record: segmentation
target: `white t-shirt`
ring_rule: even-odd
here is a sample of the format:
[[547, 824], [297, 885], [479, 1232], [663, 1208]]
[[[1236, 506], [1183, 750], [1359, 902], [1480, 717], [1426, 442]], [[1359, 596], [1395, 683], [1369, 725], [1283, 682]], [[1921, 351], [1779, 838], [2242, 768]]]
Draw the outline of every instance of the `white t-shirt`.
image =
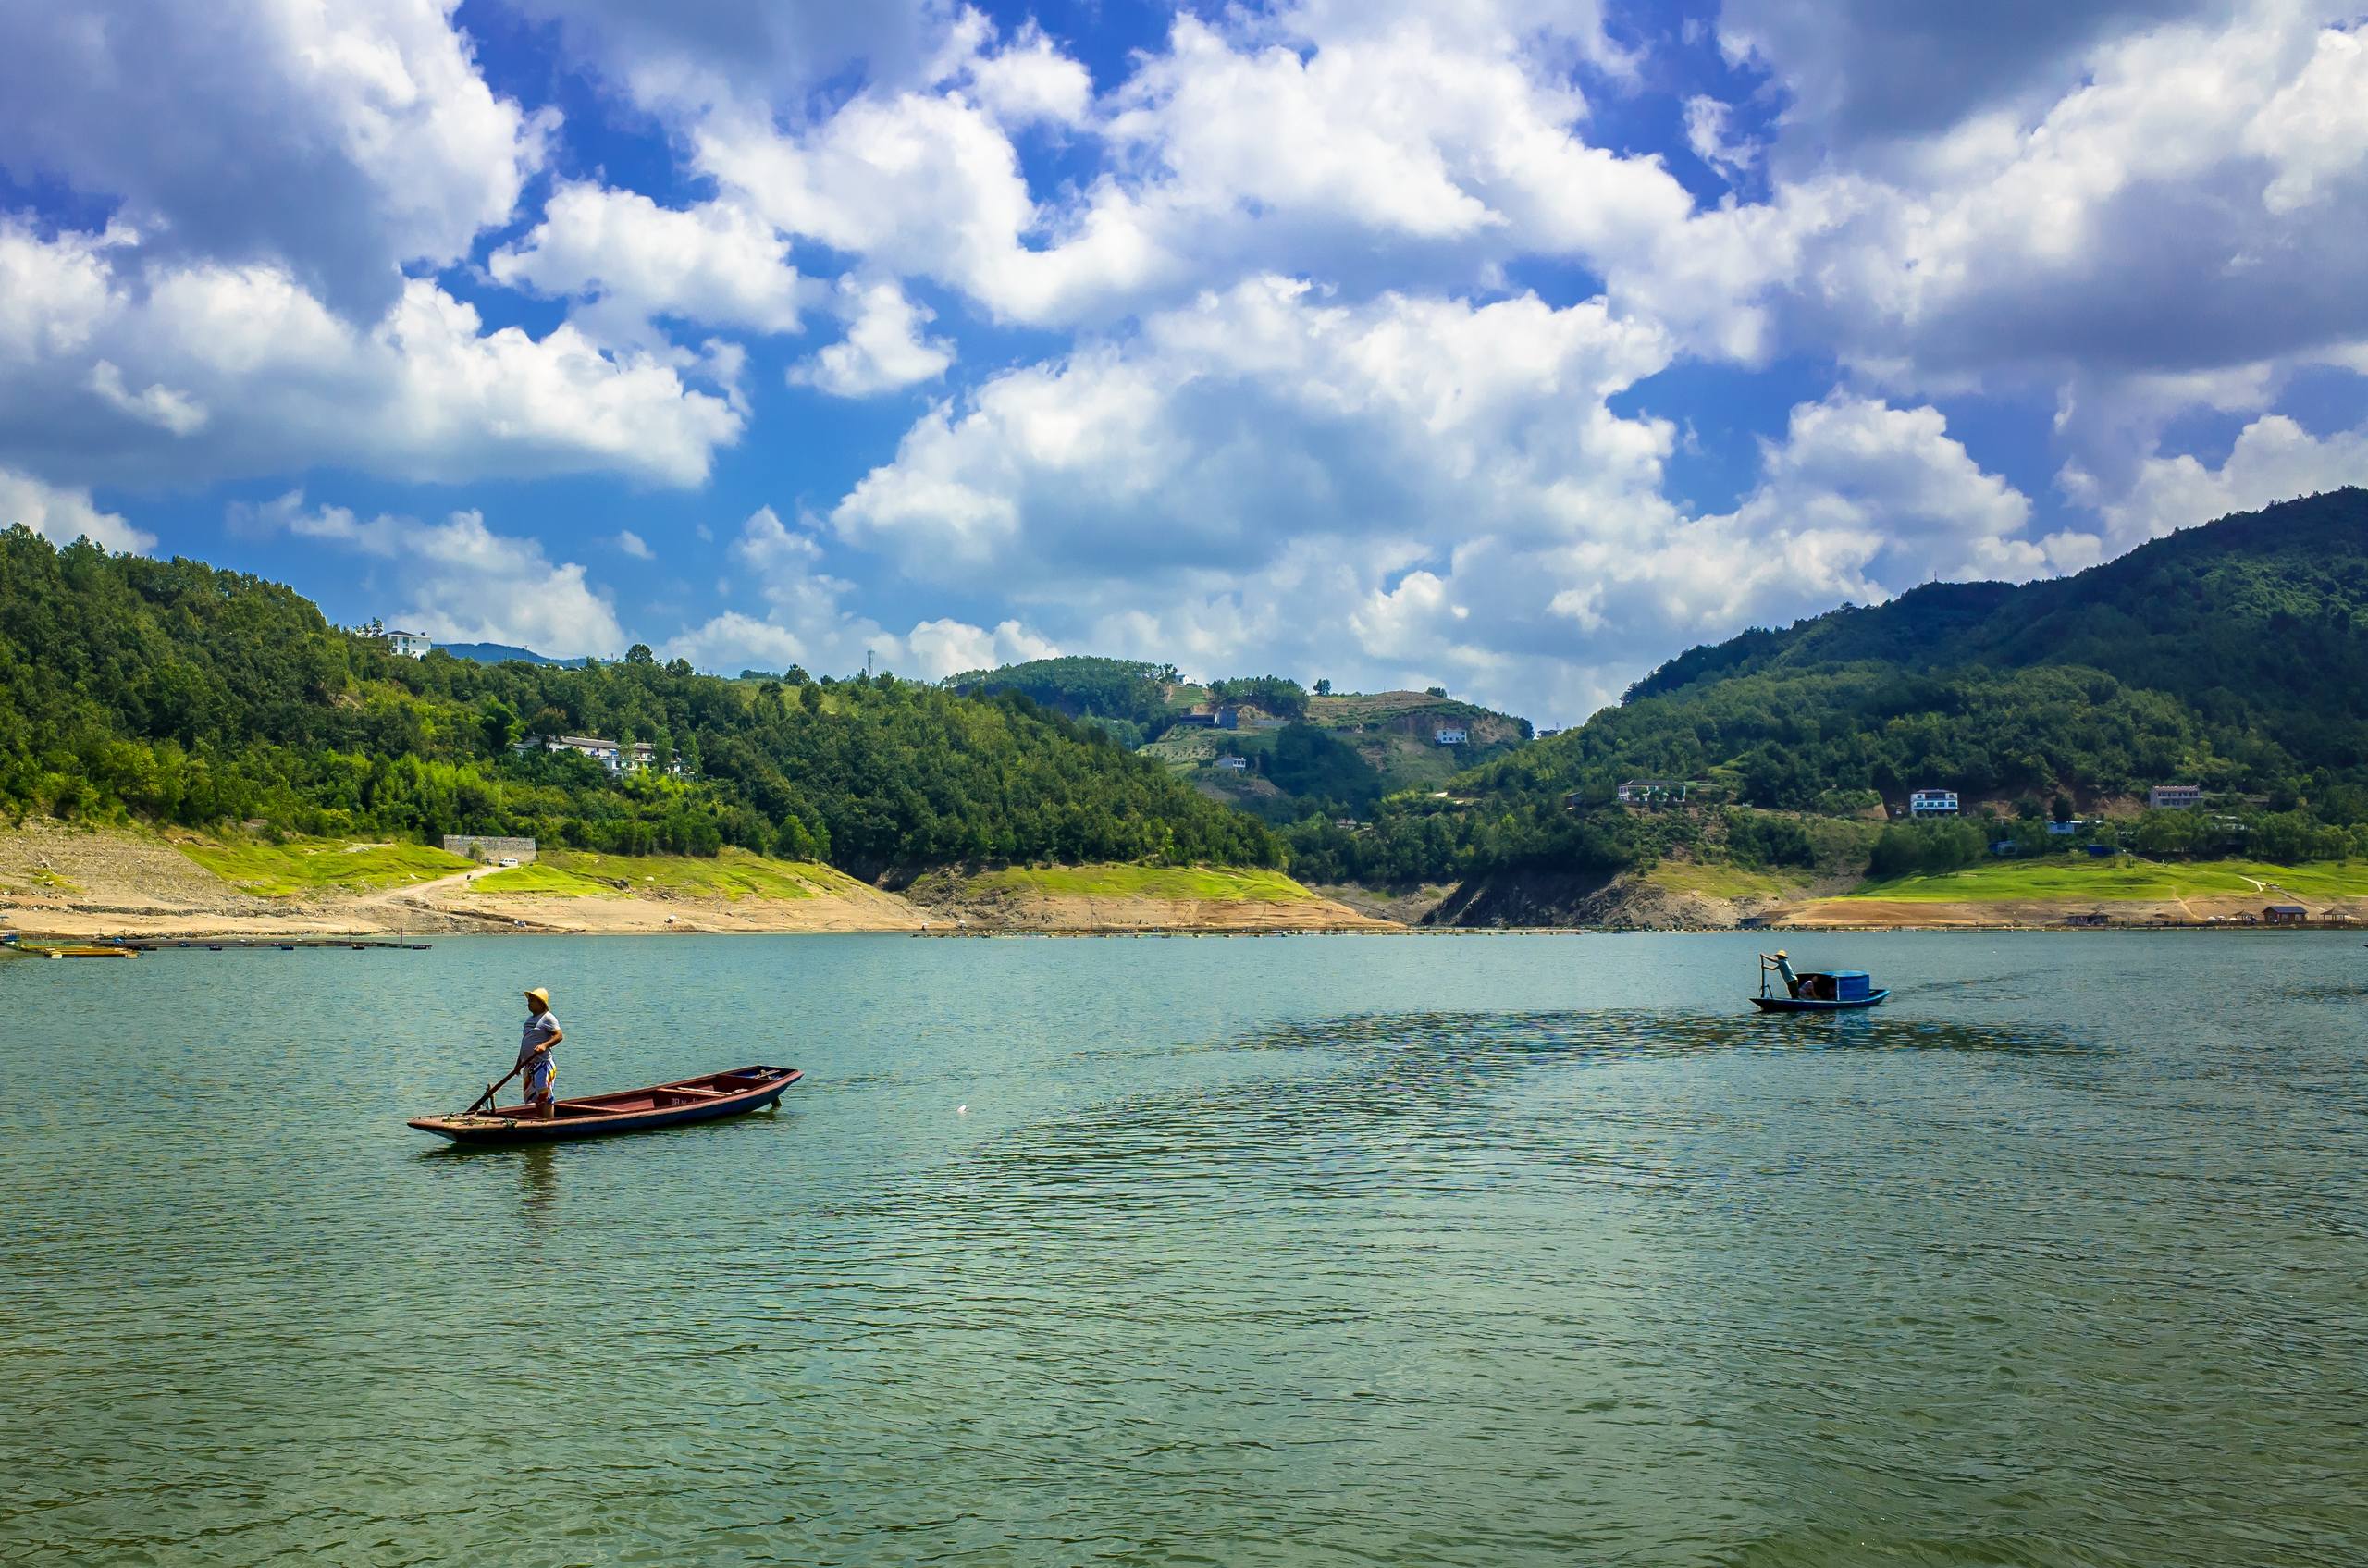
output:
[[522, 1031], [522, 1043], [517, 1061], [522, 1065], [533, 1055], [536, 1048], [561, 1031], [554, 1014], [548, 1009], [540, 1013], [530, 1015], [524, 1022]]

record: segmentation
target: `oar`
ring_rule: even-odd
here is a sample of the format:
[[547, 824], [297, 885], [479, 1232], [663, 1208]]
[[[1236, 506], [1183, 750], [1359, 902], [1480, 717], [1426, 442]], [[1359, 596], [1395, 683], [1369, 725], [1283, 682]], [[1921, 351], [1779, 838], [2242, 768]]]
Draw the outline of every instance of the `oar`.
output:
[[487, 1106], [499, 1091], [520, 1073], [528, 1065], [528, 1061], [521, 1061], [500, 1081], [488, 1086], [484, 1093], [462, 1115], [473, 1115], [482, 1106]]

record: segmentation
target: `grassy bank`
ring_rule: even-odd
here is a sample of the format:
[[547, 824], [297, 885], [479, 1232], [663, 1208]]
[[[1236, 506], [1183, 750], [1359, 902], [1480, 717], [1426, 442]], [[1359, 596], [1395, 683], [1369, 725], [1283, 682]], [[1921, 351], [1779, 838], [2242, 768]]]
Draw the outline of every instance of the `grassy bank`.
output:
[[472, 885], [474, 891], [566, 896], [612, 896], [621, 893], [642, 892], [737, 902], [745, 899], [792, 900], [839, 893], [864, 886], [847, 874], [820, 863], [775, 860], [729, 846], [714, 858], [666, 856], [625, 857], [582, 851], [551, 851], [530, 864], [481, 876]]
[[1017, 868], [984, 873], [969, 882], [974, 890], [1028, 892], [1064, 897], [1103, 897], [1222, 902], [1247, 901], [1280, 903], [1314, 900], [1318, 895], [1285, 874], [1271, 870], [1097, 865], [1081, 867]]
[[226, 844], [211, 842], [181, 842], [175, 846], [190, 858], [245, 892], [265, 896], [293, 896], [368, 892], [455, 874], [472, 869], [473, 862], [439, 849], [409, 843], [349, 843], [344, 841], [291, 839], [280, 844]]
[[2240, 860], [2167, 862], [2119, 856], [2101, 858], [2073, 858], [1998, 861], [1947, 873], [1867, 883], [1843, 897], [1904, 902], [1964, 903], [2163, 901], [2199, 897], [2260, 896], [2274, 903], [2279, 892], [2306, 898], [2368, 897], [2368, 861], [2336, 861], [2288, 867]]
[[1642, 882], [1671, 893], [1731, 899], [1756, 897], [1781, 898], [1797, 892], [1801, 884], [1798, 881], [1788, 883], [1770, 872], [1744, 868], [1733, 864], [1662, 859], [1645, 871]]

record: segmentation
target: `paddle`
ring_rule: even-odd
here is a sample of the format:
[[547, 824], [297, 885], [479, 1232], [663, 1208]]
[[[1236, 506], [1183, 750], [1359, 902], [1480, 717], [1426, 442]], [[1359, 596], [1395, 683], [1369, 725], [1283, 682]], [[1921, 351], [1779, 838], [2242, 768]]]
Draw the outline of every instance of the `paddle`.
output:
[[521, 1061], [499, 1082], [489, 1085], [484, 1093], [462, 1115], [474, 1115], [482, 1106], [487, 1106], [500, 1090], [523, 1071], [532, 1058], [527, 1061]]

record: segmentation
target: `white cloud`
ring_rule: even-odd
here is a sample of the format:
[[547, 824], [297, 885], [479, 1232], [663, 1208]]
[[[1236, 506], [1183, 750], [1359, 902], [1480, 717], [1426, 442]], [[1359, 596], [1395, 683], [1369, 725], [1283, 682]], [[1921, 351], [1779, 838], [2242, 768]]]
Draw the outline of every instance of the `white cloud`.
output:
[[765, 601], [762, 617], [730, 610], [669, 640], [664, 652], [709, 669], [783, 668], [795, 662], [818, 674], [849, 673], [862, 668], [869, 655], [882, 671], [931, 679], [987, 665], [1050, 656], [1056, 647], [1011, 618], [988, 630], [945, 617], [921, 622], [901, 637], [845, 606], [854, 586], [824, 571], [824, 547], [808, 530], [787, 526], [771, 507], [751, 513], [732, 548], [733, 558]]
[[1616, 515], [1630, 497], [1651, 495], [1671, 433], [1662, 426], [1611, 417], [1601, 400], [1668, 363], [1669, 346], [1650, 327], [1616, 320], [1598, 301], [1556, 312], [1531, 296], [1483, 306], [1391, 296], [1360, 306], [1326, 304], [1303, 283], [1268, 277], [1151, 319], [1139, 338], [1087, 347], [1061, 364], [1009, 372], [923, 417], [905, 437], [894, 462], [869, 474], [832, 512], [832, 526], [850, 540], [891, 548], [916, 574], [956, 579], [987, 563], [1023, 563], [1035, 581], [1093, 576], [1133, 565], [1254, 567], [1296, 531], [1435, 537], [1440, 517], [1528, 533], [1594, 504]]
[[894, 280], [859, 281], [850, 277], [839, 283], [842, 313], [849, 321], [844, 341], [828, 346], [788, 373], [791, 382], [809, 384], [834, 396], [858, 398], [900, 389], [941, 376], [954, 361], [953, 346], [944, 339], [924, 339], [922, 331], [934, 314], [909, 302]]
[[509, 218], [525, 180], [541, 166], [551, 122], [494, 94], [478, 73], [469, 41], [452, 27], [449, 0], [344, 0], [329, 6], [291, 0], [229, 0], [208, 6], [154, 6], [133, 0], [78, 0], [78, 4], [11, 6], [0, 69], [0, 166], [53, 174], [84, 192], [116, 197], [157, 253], [233, 265], [280, 265], [338, 310], [372, 316], [397, 299], [402, 264], [449, 265], [464, 257], [475, 235]]
[[1064, 53], [1031, 21], [1010, 44], [994, 55], [979, 56], [968, 68], [970, 91], [998, 121], [1009, 126], [1043, 122], [1065, 126], [1082, 125], [1088, 117], [1092, 95], [1092, 78], [1082, 66]]
[[557, 22], [567, 44], [647, 106], [685, 113], [723, 103], [796, 104], [826, 80], [845, 75], [894, 85], [926, 76], [936, 64], [960, 15], [950, 0], [866, 0], [861, 4], [752, 3], [657, 6], [643, 0], [517, 0], [522, 10]]
[[2240, 431], [2225, 461], [2215, 468], [2189, 454], [2155, 455], [2140, 463], [2129, 485], [2112, 494], [2085, 471], [2072, 467], [2063, 477], [2068, 494], [2099, 512], [2115, 550], [2235, 512], [2258, 509], [2272, 503], [2368, 482], [2368, 426], [2315, 437], [2290, 417], [2272, 414], [2252, 421]]
[[388, 579], [370, 584], [391, 598], [384, 618], [426, 632], [440, 642], [492, 641], [557, 656], [617, 656], [628, 643], [608, 594], [589, 584], [582, 564], [552, 562], [538, 539], [492, 533], [478, 511], [456, 511], [440, 524], [385, 513], [366, 520], [346, 508], [324, 505], [307, 510], [302, 491], [292, 491], [267, 504], [232, 507], [228, 521], [234, 532], [279, 532], [339, 547], [387, 566]]
[[29, 475], [0, 466], [0, 528], [21, 525], [61, 546], [85, 537], [111, 551], [144, 553], [154, 548], [156, 537], [130, 525], [123, 516], [96, 509], [87, 489], [51, 486]]
[[209, 416], [208, 411], [191, 398], [159, 383], [135, 394], [127, 388], [119, 369], [110, 362], [100, 359], [93, 367], [89, 386], [110, 406], [132, 417], [154, 424], [177, 436], [187, 436], [203, 427]]
[[615, 543], [620, 551], [633, 558], [643, 561], [651, 561], [656, 559], [655, 553], [640, 535], [631, 530], [621, 530], [615, 537]]
[[520, 241], [492, 254], [487, 269], [498, 281], [548, 296], [583, 300], [579, 313], [611, 339], [647, 340], [654, 316], [683, 318], [713, 327], [786, 334], [799, 329], [800, 305], [811, 290], [788, 260], [788, 243], [769, 225], [737, 204], [710, 201], [684, 210], [663, 209], [644, 195], [571, 182], [555, 191], [537, 227]]
[[1783, 190], [1800, 253], [1788, 317], [1797, 340], [1823, 345], [1893, 387], [1966, 392], [2053, 384], [2072, 414], [2064, 432], [2094, 463], [2096, 448], [2150, 444], [2147, 415], [2177, 377], [2206, 386], [2230, 374], [2317, 359], [2368, 335], [2368, 295], [2350, 286], [2362, 204], [2368, 201], [2368, 124], [2354, 88], [2362, 80], [2359, 31], [2323, 28], [2300, 0], [2263, 0], [2232, 22], [2200, 20], [2112, 37], [2069, 57], [2079, 76], [2060, 96], [1942, 125], [1861, 171], [1829, 166]]
[[2310, 63], [2256, 114], [2245, 128], [2244, 145], [2268, 158], [2278, 171], [2263, 192], [2263, 204], [2271, 213], [2285, 214], [2326, 198], [2327, 187], [2357, 170], [2368, 154], [2368, 39], [2360, 31], [2329, 28], [2318, 33]]
[[348, 323], [278, 268], [141, 265], [137, 249], [122, 240], [69, 233], [46, 241], [0, 217], [0, 282], [22, 281], [34, 308], [23, 309], [0, 288], [0, 456], [60, 479], [184, 484], [335, 463], [401, 479], [456, 481], [486, 476], [608, 472], [678, 486], [704, 480], [714, 448], [735, 440], [746, 417], [732, 386], [699, 391], [690, 380], [736, 375], [736, 351], [720, 350], [704, 361], [604, 347], [570, 324], [536, 339], [513, 327], [487, 332], [476, 311], [424, 278], [407, 281], [393, 310], [367, 327]]
[[1675, 648], [1760, 622], [1881, 599], [1937, 576], [2028, 576], [2086, 562], [2096, 542], [2084, 535], [2034, 537], [2029, 499], [1974, 461], [1935, 412], [1842, 394], [1794, 408], [1784, 438], [1766, 444], [1760, 482], [1733, 512], [1687, 518], [1661, 492], [1675, 432], [1664, 422], [1613, 414], [1608, 401], [1671, 362], [1667, 338], [1596, 302], [1556, 310], [1527, 297], [1484, 304], [1396, 297], [1336, 304], [1304, 284], [1269, 277], [1149, 319], [1139, 333], [1090, 345], [1059, 363], [1009, 372], [917, 421], [892, 463], [865, 476], [830, 514], [847, 541], [888, 551], [912, 576], [954, 585], [993, 576], [1053, 641], [1234, 671], [1274, 668], [1362, 681], [1446, 683], [1486, 699], [1558, 704], [1557, 716], [1576, 718]]
[[1762, 150], [1758, 143], [1733, 136], [1730, 125], [1731, 105], [1704, 94], [1688, 98], [1684, 105], [1684, 125], [1688, 146], [1696, 156], [1731, 179], [1739, 178], [1758, 162]]
[[[2028, 538], [2031, 504], [2018, 489], [1978, 466], [1932, 407], [1899, 409], [1875, 400], [1839, 394], [1793, 409], [1784, 439], [1764, 443], [1761, 481], [1733, 514], [1704, 519], [1694, 527], [1732, 547], [1734, 560], [1715, 582], [1698, 586], [1724, 599], [1718, 619], [1816, 612], [1844, 599], [1868, 603], [1935, 579], [1995, 578], [2022, 580], [2060, 568], [2047, 543]], [[2068, 537], [2055, 548], [2078, 553], [2083, 547]]]
[[938, 681], [956, 673], [1055, 657], [1060, 653], [1057, 645], [1032, 633], [1016, 620], [1005, 620], [990, 630], [944, 617], [918, 623], [905, 640], [916, 664], [912, 673]]

